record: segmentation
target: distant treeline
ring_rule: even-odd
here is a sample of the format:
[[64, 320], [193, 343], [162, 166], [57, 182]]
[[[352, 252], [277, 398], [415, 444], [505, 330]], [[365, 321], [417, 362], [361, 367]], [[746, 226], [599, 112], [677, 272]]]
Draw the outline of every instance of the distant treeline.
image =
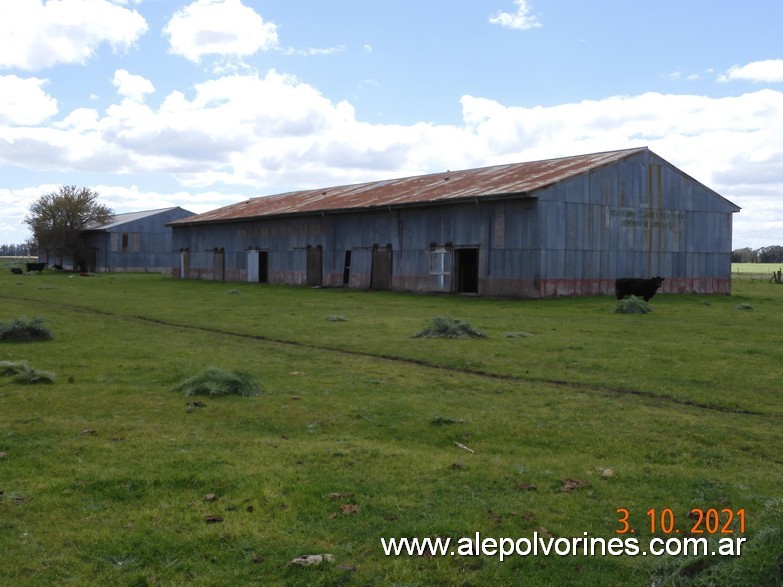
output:
[[732, 251], [731, 260], [734, 263], [772, 263], [783, 262], [783, 246], [766, 246], [755, 250], [748, 247]]
[[0, 247], [0, 256], [30, 256], [30, 244], [2, 244]]

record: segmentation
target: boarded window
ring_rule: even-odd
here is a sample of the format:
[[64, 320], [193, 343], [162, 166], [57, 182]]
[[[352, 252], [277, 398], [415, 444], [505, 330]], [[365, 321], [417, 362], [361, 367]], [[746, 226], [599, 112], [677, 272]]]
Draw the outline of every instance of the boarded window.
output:
[[213, 254], [213, 279], [222, 281], [225, 280], [225, 252], [223, 248], [215, 248]]
[[306, 252], [306, 285], [313, 287], [318, 287], [322, 285], [322, 245], [315, 247], [308, 245]]
[[381, 248], [377, 245], [373, 246], [372, 256], [371, 279], [370, 289], [385, 290], [390, 290], [392, 283], [392, 247], [389, 243], [385, 248]]
[[189, 259], [189, 253], [188, 249], [180, 250], [180, 278], [185, 279], [189, 277], [190, 268]]

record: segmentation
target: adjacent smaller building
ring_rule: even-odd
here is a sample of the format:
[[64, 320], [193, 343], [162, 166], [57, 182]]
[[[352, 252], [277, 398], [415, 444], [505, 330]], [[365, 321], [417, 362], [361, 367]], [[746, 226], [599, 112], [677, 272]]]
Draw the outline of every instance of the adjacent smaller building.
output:
[[[162, 209], [117, 214], [110, 222], [104, 224], [89, 226], [80, 233], [88, 251], [86, 270], [94, 272], [170, 272], [176, 258], [172, 246], [172, 229], [166, 224], [193, 215], [191, 211], [178, 207], [171, 207]], [[67, 269], [84, 269], [74, 266], [74, 260], [67, 257], [49, 258], [39, 260], [52, 264], [58, 264]]]

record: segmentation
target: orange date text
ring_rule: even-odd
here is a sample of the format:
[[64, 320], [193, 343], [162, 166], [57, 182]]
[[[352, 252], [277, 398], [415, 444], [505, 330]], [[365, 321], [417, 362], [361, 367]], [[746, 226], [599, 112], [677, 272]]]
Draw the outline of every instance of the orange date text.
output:
[[[729, 508], [718, 509], [714, 508], [694, 508], [685, 516], [686, 522], [680, 524], [674, 512], [671, 508], [656, 509], [651, 507], [646, 513], [645, 521], [641, 527], [653, 534], [663, 534], [667, 535], [685, 533], [702, 535], [745, 533], [746, 513], [744, 508], [735, 511]], [[626, 508], [617, 508], [619, 526], [615, 531], [617, 535], [634, 534], [638, 531], [631, 519], [631, 512]]]

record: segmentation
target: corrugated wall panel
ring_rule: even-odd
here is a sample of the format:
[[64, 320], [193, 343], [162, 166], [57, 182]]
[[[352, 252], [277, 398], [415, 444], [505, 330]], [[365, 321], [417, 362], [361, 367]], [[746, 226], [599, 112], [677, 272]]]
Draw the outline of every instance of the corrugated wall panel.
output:
[[535, 193], [536, 198], [516, 198], [449, 205], [305, 216], [176, 229], [176, 247], [190, 249], [192, 277], [207, 277], [214, 247], [225, 247], [227, 276], [246, 276], [247, 248], [269, 250], [269, 278], [272, 283], [304, 283], [306, 246], [322, 246], [324, 283], [341, 286], [346, 251], [351, 251], [350, 287], [368, 287], [372, 268], [372, 246], [393, 246], [392, 288], [431, 291], [451, 287], [454, 278], [451, 262], [447, 272], [432, 272], [433, 246], [450, 251], [458, 247], [478, 247], [479, 293], [531, 296], [612, 293], [615, 277], [648, 277], [659, 274], [665, 277], [664, 291], [726, 290], [729, 277], [727, 255], [730, 251], [731, 209], [725, 201], [646, 150], [610, 166], [597, 169]]

